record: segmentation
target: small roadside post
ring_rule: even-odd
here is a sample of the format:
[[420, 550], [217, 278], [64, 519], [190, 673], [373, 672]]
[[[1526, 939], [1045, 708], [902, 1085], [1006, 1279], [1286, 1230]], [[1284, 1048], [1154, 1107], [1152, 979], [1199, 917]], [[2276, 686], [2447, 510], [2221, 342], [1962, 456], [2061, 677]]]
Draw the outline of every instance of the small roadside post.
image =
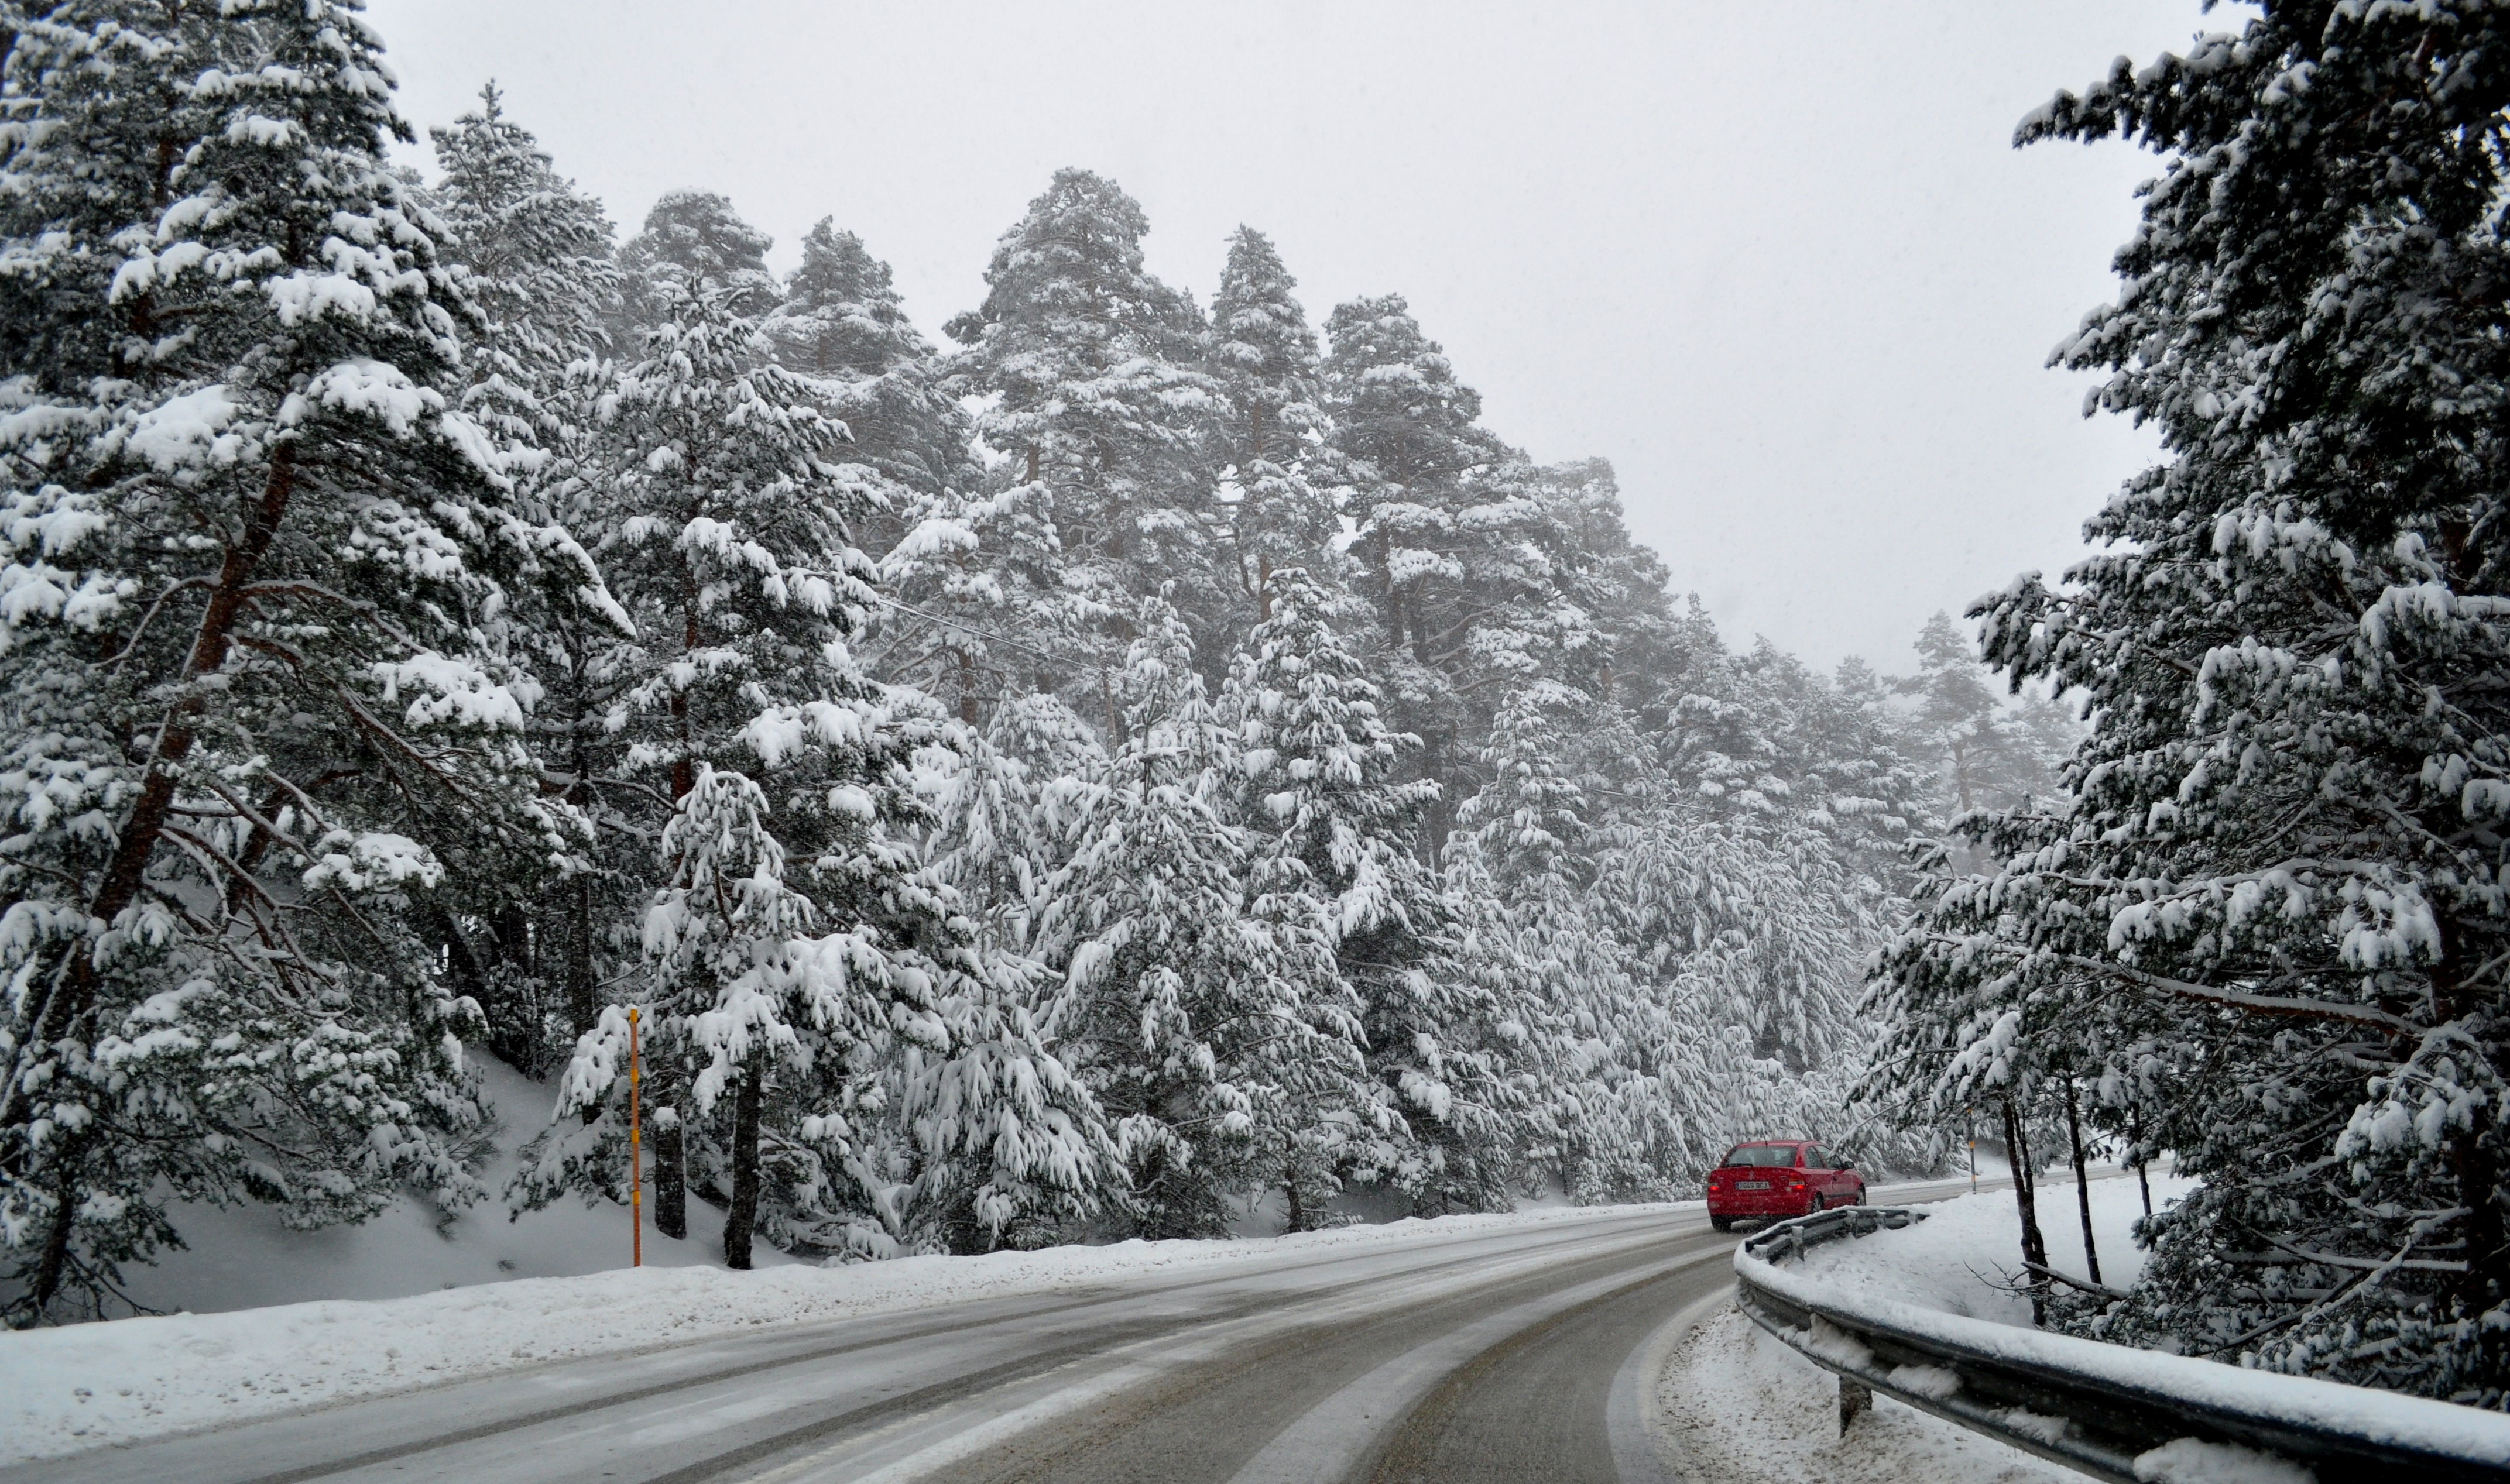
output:
[[641, 1268], [641, 1167], [639, 1093], [641, 1078], [639, 1033], [640, 1011], [631, 1006], [626, 1012], [630, 1030], [630, 1127], [631, 1266]]
[[1856, 1417], [1871, 1410], [1873, 1399], [1871, 1389], [1842, 1373], [1838, 1379], [1839, 1402], [1839, 1422], [1841, 1436], [1845, 1436]]

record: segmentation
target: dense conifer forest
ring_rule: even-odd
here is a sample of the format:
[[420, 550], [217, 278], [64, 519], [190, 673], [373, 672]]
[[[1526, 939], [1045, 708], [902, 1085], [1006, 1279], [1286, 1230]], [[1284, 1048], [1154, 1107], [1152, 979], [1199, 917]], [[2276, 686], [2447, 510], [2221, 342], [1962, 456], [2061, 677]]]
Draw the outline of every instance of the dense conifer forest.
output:
[[[358, 1221], [411, 1188], [445, 1206], [625, 1198], [628, 1008], [640, 1012], [653, 1214], [676, 1233], [696, 1199], [727, 1210], [725, 1253], [855, 1258], [1222, 1232], [1260, 1205], [1295, 1231], [1373, 1210], [1489, 1211], [1547, 1192], [1589, 1202], [1683, 1196], [1737, 1136], [1812, 1136], [1879, 1170], [1937, 1170], [1975, 1124], [2032, 1167], [2171, 1153], [2203, 1188], [2148, 1226], [2155, 1261], [2129, 1298], [2042, 1293], [2052, 1324], [2496, 1405], [2505, 1387], [2503, 671], [2503, 18], [2489, 4], [2290, 5], [2034, 114], [2022, 141], [2127, 135], [2163, 155], [2120, 281], [2056, 360], [2106, 375], [2095, 403], [2158, 425], [2166, 457], [2091, 520], [2096, 553], [2059, 582], [2031, 577], [1832, 674], [1727, 634], [1630, 533], [1609, 463], [1540, 461], [1508, 441], [1398, 291], [1311, 311], [1260, 223], [1214, 244], [1207, 301], [1146, 270], [1144, 206], [1087, 169], [1057, 171], [994, 245], [981, 304], [908, 307], [835, 202], [783, 274], [732, 202], [693, 181], [624, 230], [488, 88], [422, 152], [355, 5], [85, 0], [0, 8], [0, 1212], [12, 1323], [116, 1313], [121, 1271], [177, 1242], [185, 1203], [265, 1201], [301, 1226]], [[492, 1055], [549, 1086], [545, 1125], [493, 1128], [474, 1070]], [[477, 1173], [492, 1137], [529, 1140], [523, 1175], [494, 1190]]]

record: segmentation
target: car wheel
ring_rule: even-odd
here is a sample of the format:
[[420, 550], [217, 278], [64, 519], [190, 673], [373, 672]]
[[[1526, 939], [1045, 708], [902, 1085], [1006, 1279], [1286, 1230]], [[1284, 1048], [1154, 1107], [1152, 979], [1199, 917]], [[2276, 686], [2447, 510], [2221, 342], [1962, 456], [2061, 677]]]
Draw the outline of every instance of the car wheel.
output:
[[1826, 1202], [1823, 1197], [1817, 1193], [1809, 1197], [1806, 1215], [1822, 1212], [1826, 1207]]
[[1710, 1219], [1713, 1230], [1721, 1233], [1731, 1232], [1733, 1225], [1733, 1218], [1725, 1216], [1712, 1216]]

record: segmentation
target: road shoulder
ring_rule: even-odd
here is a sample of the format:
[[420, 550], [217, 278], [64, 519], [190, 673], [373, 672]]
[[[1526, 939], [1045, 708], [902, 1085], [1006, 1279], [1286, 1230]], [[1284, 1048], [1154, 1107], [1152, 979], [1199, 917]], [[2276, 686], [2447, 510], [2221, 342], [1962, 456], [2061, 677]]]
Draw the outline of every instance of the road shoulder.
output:
[[1750, 1323], [1730, 1303], [1704, 1315], [1674, 1344], [1658, 1384], [1654, 1427], [1664, 1455], [1695, 1484], [1899, 1484], [1918, 1478], [1936, 1484], [2062, 1484], [2076, 1476], [1958, 1426], [1880, 1396], [1843, 1438], [1838, 1424], [1837, 1379]]

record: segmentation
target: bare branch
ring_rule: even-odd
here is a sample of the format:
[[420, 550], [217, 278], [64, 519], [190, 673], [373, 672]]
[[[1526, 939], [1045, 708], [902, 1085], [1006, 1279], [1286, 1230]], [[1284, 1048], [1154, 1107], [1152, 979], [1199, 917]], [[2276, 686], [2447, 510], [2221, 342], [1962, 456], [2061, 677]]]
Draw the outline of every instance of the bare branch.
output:
[[2375, 1007], [2294, 997], [2263, 995], [2241, 990], [2198, 984], [2077, 955], [2066, 955], [2063, 962], [2092, 973], [2181, 998], [2261, 1012], [2330, 1020], [2380, 1028], [2402, 1036], [2420, 1036], [2424, 1028]]

